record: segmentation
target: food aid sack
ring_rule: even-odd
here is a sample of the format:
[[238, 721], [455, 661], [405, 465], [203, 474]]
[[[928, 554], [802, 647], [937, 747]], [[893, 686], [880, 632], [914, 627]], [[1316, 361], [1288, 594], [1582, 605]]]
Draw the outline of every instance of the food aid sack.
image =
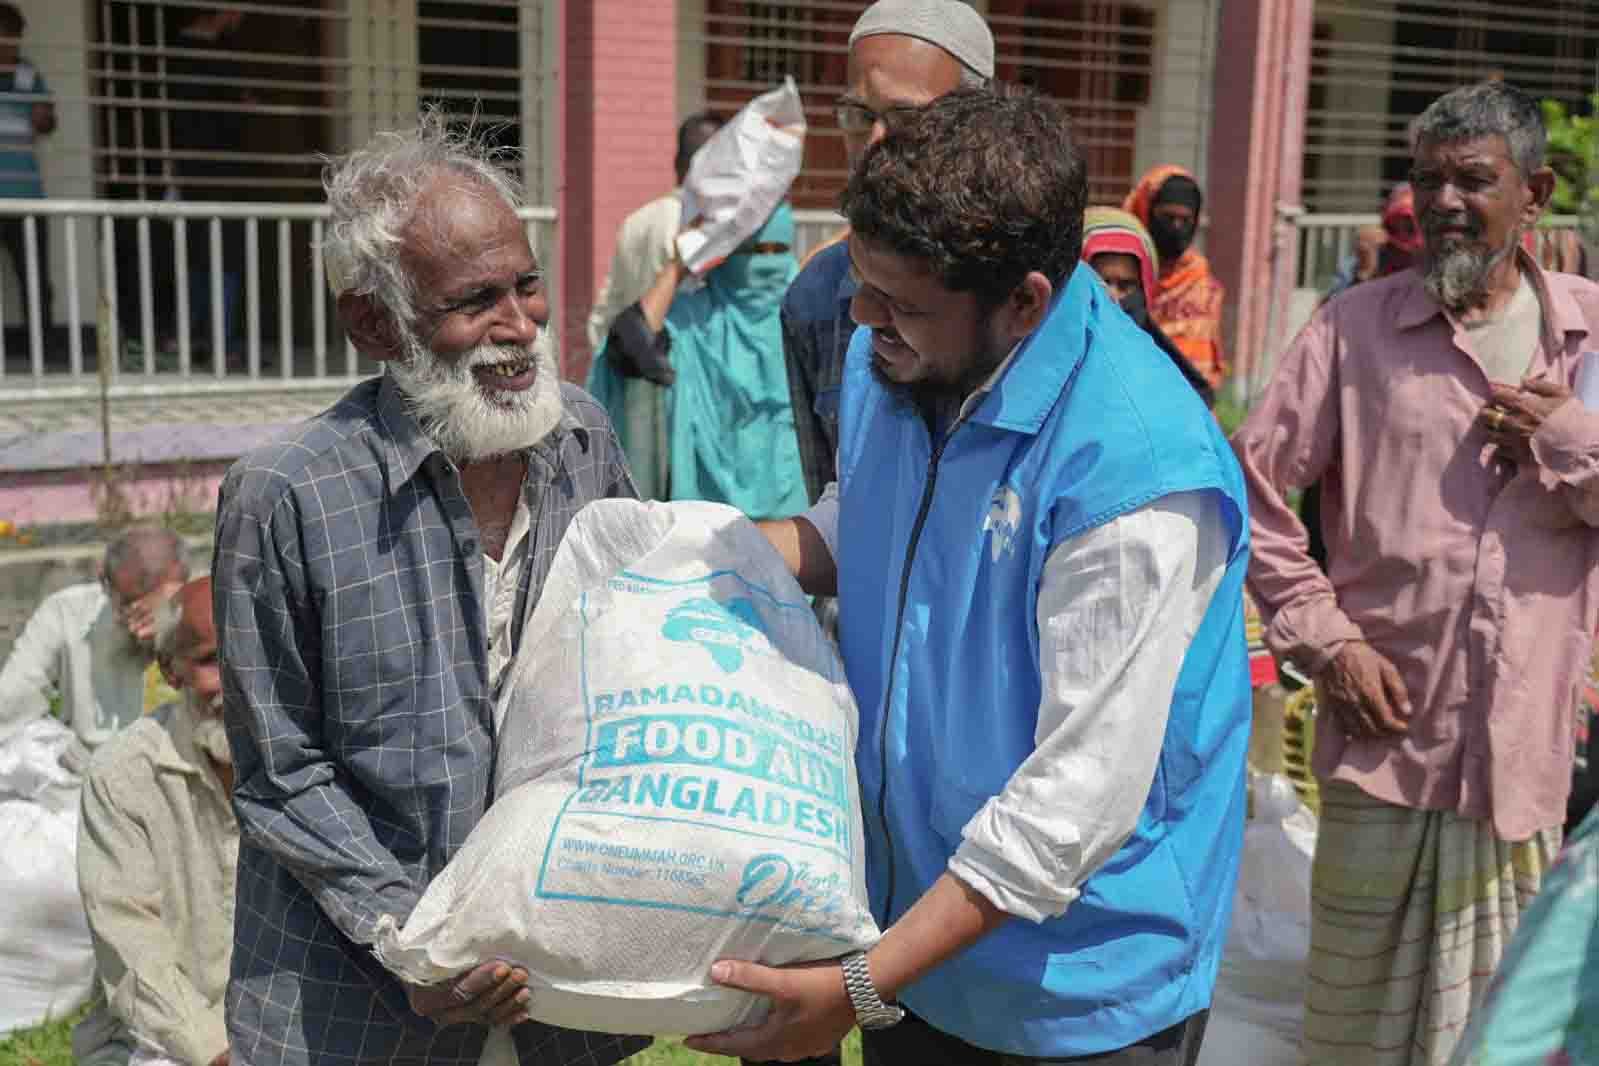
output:
[[801, 97], [791, 76], [781, 86], [755, 98], [713, 135], [694, 155], [682, 187], [682, 218], [685, 225], [699, 218], [699, 225], [677, 236], [678, 255], [694, 275], [703, 276], [759, 230], [787, 194], [802, 165], [806, 127]]
[[1291, 781], [1281, 774], [1259, 774], [1252, 783], [1254, 810], [1246, 829], [1231, 922], [1198, 1062], [1199, 1066], [1299, 1066], [1303, 1008], [1310, 937], [1310, 880], [1317, 828], [1315, 816], [1300, 803]]
[[770, 1006], [764, 998], [711, 983], [708, 970], [721, 957], [778, 965], [827, 958], [870, 947], [878, 937], [866, 897], [859, 795], [853, 760], [858, 717], [836, 652], [778, 554], [749, 520], [732, 508], [711, 503], [609, 500], [592, 503], [575, 517], [560, 545], [498, 702], [495, 801], [401, 927], [381, 918], [377, 951], [384, 963], [416, 982], [438, 982], [487, 959], [505, 959], [528, 969], [532, 1017], [546, 1023], [588, 1030], [669, 1035], [711, 1032], [757, 1021]]
[[0, 746], [0, 900], [0, 1035], [70, 1014], [90, 995], [95, 967], [92, 942], [77, 887], [76, 860], [81, 744], [65, 726], [51, 718], [30, 722]]

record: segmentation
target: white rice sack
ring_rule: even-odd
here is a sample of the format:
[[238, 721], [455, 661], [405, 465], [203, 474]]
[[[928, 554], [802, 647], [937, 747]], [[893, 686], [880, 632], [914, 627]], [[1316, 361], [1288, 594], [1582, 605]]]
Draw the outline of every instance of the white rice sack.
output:
[[53, 811], [38, 802], [0, 798], [0, 914], [0, 1035], [71, 1014], [91, 993], [95, 967], [93, 946], [77, 885], [75, 857], [78, 818], [76, 810]]
[[721, 504], [595, 502], [576, 516], [557, 554], [501, 699], [495, 803], [399, 930], [385, 918], [377, 948], [384, 962], [419, 982], [441, 981], [491, 957], [515, 961], [529, 970], [533, 1017], [550, 1024], [617, 1033], [693, 1034], [754, 1022], [766, 1013], [767, 1000], [710, 983], [708, 969], [719, 958], [750, 959], [773, 965], [827, 958], [870, 947], [879, 936], [866, 900], [858, 790], [853, 761], [858, 719], [839, 659], [779, 556], [747, 518]]

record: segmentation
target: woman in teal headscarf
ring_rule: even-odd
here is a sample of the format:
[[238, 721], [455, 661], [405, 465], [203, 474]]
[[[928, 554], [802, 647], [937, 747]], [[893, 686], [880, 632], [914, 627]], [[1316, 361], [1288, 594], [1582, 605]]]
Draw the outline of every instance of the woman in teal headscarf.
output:
[[674, 257], [642, 299], [617, 317], [591, 370], [587, 388], [610, 411], [643, 497], [708, 500], [730, 504], [756, 519], [799, 514], [808, 504], [790, 403], [779, 314], [782, 297], [798, 269], [791, 249], [794, 230], [791, 208], [781, 203], [758, 232], [705, 276], [701, 288], [677, 291], [688, 270]]

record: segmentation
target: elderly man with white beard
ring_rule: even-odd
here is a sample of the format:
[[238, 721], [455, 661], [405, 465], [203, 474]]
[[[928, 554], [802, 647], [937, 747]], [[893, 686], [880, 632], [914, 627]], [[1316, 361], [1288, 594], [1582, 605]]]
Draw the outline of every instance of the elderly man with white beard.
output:
[[491, 797], [496, 691], [570, 519], [593, 499], [637, 495], [612, 428], [592, 398], [558, 379], [544, 281], [518, 216], [518, 187], [485, 151], [429, 113], [414, 130], [384, 134], [328, 167], [323, 179], [333, 215], [323, 250], [344, 330], [361, 353], [386, 369], [282, 441], [243, 458], [230, 470], [220, 493], [214, 570], [226, 719], [236, 759], [235, 805], [241, 828], [237, 912], [227, 1019], [233, 1066], [389, 1063], [476, 1064], [492, 1029], [501, 1058], [509, 1036], [524, 1063], [606, 1066], [642, 1048], [648, 1039], [570, 1032], [527, 1021], [526, 973], [492, 959], [436, 987], [407, 986], [370, 949], [381, 918], [400, 924], [483, 815]]
[[227, 979], [238, 828], [228, 800], [234, 773], [221, 716], [221, 693], [210, 579], [204, 577], [181, 587], [168, 608], [155, 646], [163, 673], [181, 698], [128, 726], [100, 747], [84, 779], [77, 858], [80, 888], [93, 938], [98, 969], [93, 1008], [73, 1032], [74, 1061], [89, 1066], [226, 1066], [229, 1057], [221, 1004]]

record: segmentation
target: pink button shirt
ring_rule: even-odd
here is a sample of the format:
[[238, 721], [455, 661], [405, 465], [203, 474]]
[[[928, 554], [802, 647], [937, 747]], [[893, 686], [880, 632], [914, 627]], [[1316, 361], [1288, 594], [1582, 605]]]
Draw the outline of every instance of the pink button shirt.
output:
[[[1394, 662], [1403, 678], [1415, 713], [1404, 738], [1346, 740], [1327, 714], [1318, 721], [1314, 767], [1317, 775], [1347, 781], [1389, 803], [1491, 819], [1500, 838], [1516, 841], [1563, 822], [1572, 769], [1574, 706], [1599, 614], [1599, 416], [1572, 398], [1553, 413], [1531, 442], [1539, 467], [1524, 471], [1500, 457], [1474, 419], [1490, 398], [1488, 378], [1473, 355], [1467, 332], [1428, 295], [1417, 272], [1406, 272], [1352, 289], [1320, 310], [1284, 355], [1276, 376], [1233, 440], [1248, 482], [1253, 550], [1248, 582], [1267, 622], [1266, 638], [1273, 650], [1315, 673], [1348, 640], [1364, 639]], [[1574, 385], [1581, 353], [1599, 345], [1599, 286], [1575, 276], [1543, 272], [1523, 256], [1541, 301], [1545, 329], [1527, 374]], [[1307, 553], [1306, 533], [1282, 494], [1323, 479], [1323, 521], [1331, 571], [1325, 577]]]

